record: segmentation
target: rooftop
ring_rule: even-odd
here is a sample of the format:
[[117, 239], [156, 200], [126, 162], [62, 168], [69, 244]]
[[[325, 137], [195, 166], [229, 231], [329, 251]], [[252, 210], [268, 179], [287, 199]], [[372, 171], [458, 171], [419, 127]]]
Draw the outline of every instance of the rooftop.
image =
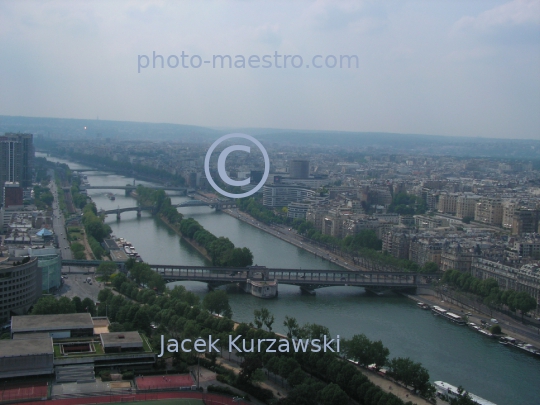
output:
[[0, 357], [18, 357], [32, 355], [49, 354], [53, 354], [52, 338], [48, 337], [47, 338], [31, 339], [3, 340], [0, 346]]
[[101, 334], [101, 339], [103, 343], [104, 347], [127, 345], [139, 344], [142, 348], [143, 345], [143, 341], [141, 337], [138, 332], [115, 332], [113, 333], [109, 333]]
[[94, 325], [90, 313], [78, 313], [76, 314], [39, 315], [15, 316], [12, 317], [12, 333], [28, 331], [43, 331], [63, 329], [93, 329]]

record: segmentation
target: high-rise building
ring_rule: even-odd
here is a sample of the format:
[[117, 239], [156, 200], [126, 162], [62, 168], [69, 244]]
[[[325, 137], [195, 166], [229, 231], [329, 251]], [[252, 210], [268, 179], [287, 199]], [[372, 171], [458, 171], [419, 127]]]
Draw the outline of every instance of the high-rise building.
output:
[[3, 136], [0, 136], [0, 201], [4, 201], [4, 184], [7, 182], [18, 182], [21, 188], [31, 187], [32, 183], [32, 172], [34, 156], [33, 134], [23, 134], [7, 133]]
[[289, 173], [291, 178], [305, 179], [309, 178], [309, 160], [297, 159], [290, 161], [289, 168]]

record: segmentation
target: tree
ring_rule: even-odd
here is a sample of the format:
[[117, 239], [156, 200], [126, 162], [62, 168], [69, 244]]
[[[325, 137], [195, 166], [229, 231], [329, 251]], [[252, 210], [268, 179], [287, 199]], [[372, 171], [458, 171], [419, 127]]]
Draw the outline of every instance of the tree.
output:
[[74, 296], [76, 297], [73, 297], [72, 302], [75, 306], [76, 313], [85, 312], [83, 306], [82, 308], [82, 303], [80, 298], [78, 296]]
[[436, 263], [432, 262], [428, 262], [424, 264], [424, 265], [421, 269], [422, 272], [427, 273], [435, 273], [439, 271], [438, 265]]
[[287, 337], [290, 338], [297, 337], [298, 335], [299, 328], [300, 328], [296, 319], [292, 317], [286, 316], [283, 325], [287, 328], [288, 332], [287, 333]]
[[57, 305], [57, 313], [61, 314], [65, 314], [76, 313], [76, 309], [75, 305], [71, 300], [70, 298], [64, 296], [59, 298]]
[[262, 329], [263, 323], [268, 329], [270, 332], [272, 329], [272, 325], [274, 321], [274, 316], [270, 313], [268, 309], [263, 307], [259, 310], [254, 310], [254, 315], [255, 317], [254, 322], [258, 329]]
[[524, 315], [524, 314], [536, 308], [537, 304], [536, 300], [531, 296], [527, 293], [523, 291], [516, 293], [513, 304], [515, 308], [521, 312], [522, 320]]
[[238, 377], [240, 381], [251, 383], [256, 371], [262, 368], [263, 365], [261, 359], [257, 356], [246, 356], [241, 364], [241, 370]]
[[96, 310], [95, 303], [89, 298], [84, 298], [82, 301], [81, 305], [84, 312], [88, 312], [89, 313], [93, 316], [96, 314]]
[[117, 270], [117, 266], [116, 263], [109, 261], [102, 261], [96, 270], [96, 273], [101, 275], [103, 280], [104, 281], [109, 281], [111, 275]]
[[227, 293], [222, 290], [216, 290], [208, 293], [204, 298], [202, 303], [204, 308], [212, 313], [219, 315], [223, 313], [231, 314], [232, 313]]
[[336, 384], [330, 382], [319, 394], [319, 400], [321, 404], [326, 405], [342, 405], [348, 403], [348, 397], [346, 393]]
[[363, 365], [375, 364], [379, 367], [382, 367], [387, 361], [389, 353], [388, 348], [384, 347], [381, 341], [372, 342], [363, 334], [355, 335], [349, 340], [344, 340], [343, 343], [344, 350], [347, 356]]
[[391, 376], [408, 386], [412, 386], [415, 390], [419, 391], [422, 395], [429, 397], [433, 395], [433, 387], [428, 380], [430, 380], [428, 371], [419, 363], [414, 362], [409, 358], [393, 358], [389, 364], [389, 372]]

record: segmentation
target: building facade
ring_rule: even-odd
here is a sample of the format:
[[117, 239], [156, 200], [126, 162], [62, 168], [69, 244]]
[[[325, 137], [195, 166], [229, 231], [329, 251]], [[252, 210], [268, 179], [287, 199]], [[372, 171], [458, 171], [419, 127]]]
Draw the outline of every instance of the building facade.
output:
[[7, 260], [0, 262], [0, 322], [6, 322], [13, 314], [20, 315], [25, 314], [28, 310], [39, 298], [42, 292], [42, 274], [38, 267], [38, 262], [37, 258], [31, 258], [27, 263], [22, 263], [17, 260], [3, 258]]
[[18, 182], [21, 188], [31, 187], [32, 183], [32, 173], [34, 157], [33, 134], [21, 134], [7, 133], [0, 137], [0, 201], [4, 202], [4, 185], [7, 181], [13, 183]]
[[315, 191], [306, 188], [293, 185], [273, 184], [263, 186], [263, 205], [269, 207], [283, 207], [287, 206], [292, 202], [299, 202], [305, 199], [310, 198], [315, 196]]

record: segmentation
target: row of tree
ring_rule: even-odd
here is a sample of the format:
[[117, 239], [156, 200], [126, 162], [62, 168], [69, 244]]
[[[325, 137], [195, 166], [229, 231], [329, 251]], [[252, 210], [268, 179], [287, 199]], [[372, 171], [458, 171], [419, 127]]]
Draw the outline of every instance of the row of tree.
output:
[[[128, 161], [115, 160], [107, 156], [97, 155], [88, 155], [83, 153], [69, 152], [72, 159], [89, 164], [93, 166], [105, 167], [109, 170], [121, 171], [130, 173], [134, 172], [144, 176], [150, 176], [154, 178], [167, 181], [174, 185], [180, 186], [185, 184], [185, 180], [182, 176], [170, 173], [169, 171], [140, 164], [134, 164]], [[58, 147], [57, 151], [62, 153], [62, 148]]]
[[496, 280], [492, 278], [482, 280], [467, 273], [461, 272], [457, 270], [449, 270], [445, 272], [441, 281], [450, 285], [462, 291], [469, 292], [482, 298], [484, 303], [493, 308], [499, 308], [504, 305], [508, 307], [511, 311], [515, 311], [519, 310], [522, 316], [532, 310], [536, 309], [537, 303], [535, 299], [529, 293], [522, 291], [518, 292], [511, 289], [501, 290]]
[[34, 203], [38, 209], [43, 210], [50, 208], [54, 199], [53, 195], [50, 191], [49, 188], [38, 185], [34, 186]]
[[93, 317], [96, 313], [95, 303], [89, 298], [85, 298], [82, 300], [76, 296], [71, 299], [69, 297], [63, 296], [58, 299], [51, 295], [47, 295], [41, 297], [34, 305], [31, 314], [34, 315], [62, 314], [79, 313], [89, 312]]
[[411, 260], [395, 258], [387, 253], [382, 251], [382, 241], [376, 237], [376, 233], [372, 230], [362, 230], [358, 234], [346, 237], [342, 239], [329, 235], [323, 234], [317, 230], [312, 222], [299, 218], [293, 219], [277, 213], [263, 206], [262, 203], [252, 197], [236, 200], [237, 206], [243, 211], [249, 214], [258, 220], [266, 224], [285, 224], [292, 227], [301, 235], [322, 245], [330, 250], [340, 250], [345, 253], [351, 255], [354, 261], [358, 257], [394, 268], [400, 271], [423, 272], [428, 273], [437, 272], [439, 269], [435, 263], [431, 263], [421, 266]]
[[137, 188], [137, 192], [139, 204], [143, 206], [153, 206], [157, 213], [185, 237], [192, 240], [205, 249], [215, 266], [240, 267], [245, 267], [253, 264], [253, 256], [251, 252], [248, 248], [237, 248], [227, 237], [217, 237], [207, 230], [193, 218], [184, 219], [183, 217], [171, 203], [170, 197], [167, 197], [163, 190], [155, 190], [139, 185]]
[[85, 205], [83, 209], [82, 223], [83, 223], [86, 233], [87, 240], [94, 255], [98, 260], [101, 259], [106, 252], [102, 247], [100, 243], [103, 242], [103, 239], [109, 236], [112, 231], [109, 225], [103, 224], [103, 219], [97, 216], [97, 210], [96, 206], [93, 202]]

